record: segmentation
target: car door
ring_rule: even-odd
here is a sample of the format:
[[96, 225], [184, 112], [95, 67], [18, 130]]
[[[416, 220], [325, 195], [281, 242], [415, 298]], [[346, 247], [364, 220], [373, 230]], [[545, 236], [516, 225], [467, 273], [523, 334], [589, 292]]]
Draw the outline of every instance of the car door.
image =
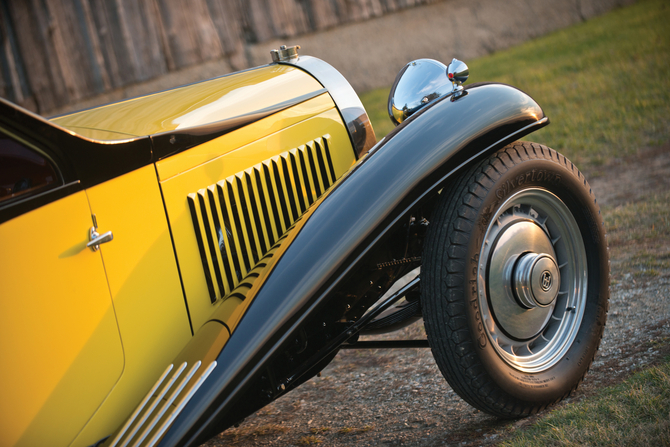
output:
[[89, 241], [89, 229], [94, 226], [86, 191], [74, 183], [64, 184], [58, 168], [50, 155], [20, 135], [0, 128], [0, 356], [3, 366], [0, 370], [0, 439], [1, 445], [68, 445], [98, 408], [121, 375], [124, 364], [121, 342], [101, 254], [86, 246]]

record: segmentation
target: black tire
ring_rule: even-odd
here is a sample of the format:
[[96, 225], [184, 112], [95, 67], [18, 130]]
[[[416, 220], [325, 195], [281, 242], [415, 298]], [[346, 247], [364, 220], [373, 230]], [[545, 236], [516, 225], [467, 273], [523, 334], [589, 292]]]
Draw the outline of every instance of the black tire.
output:
[[468, 171], [443, 190], [432, 216], [424, 249], [421, 300], [426, 330], [432, 351], [440, 370], [454, 390], [466, 401], [478, 409], [499, 417], [516, 418], [532, 414], [568, 396], [583, 379], [599, 346], [607, 316], [609, 292], [609, 262], [604, 225], [595, 199], [585, 178], [569, 160], [552, 149], [534, 143], [518, 142], [504, 148]]

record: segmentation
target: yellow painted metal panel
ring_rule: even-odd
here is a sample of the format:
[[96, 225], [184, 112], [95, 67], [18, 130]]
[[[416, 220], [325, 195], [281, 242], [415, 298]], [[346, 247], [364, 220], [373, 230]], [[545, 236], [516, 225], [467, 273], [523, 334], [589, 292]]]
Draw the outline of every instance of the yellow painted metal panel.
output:
[[186, 361], [190, 365], [200, 361], [204, 364], [208, 364], [215, 360], [223, 347], [229, 338], [229, 333], [227, 328], [219, 322], [211, 321], [204, 325], [196, 334], [192, 343], [189, 344], [188, 349], [181, 352], [175, 359], [174, 363], [178, 365]]
[[120, 140], [124, 140], [138, 137], [135, 135], [98, 129], [81, 127], [75, 126], [71, 126], [67, 129], [87, 138], [95, 140], [111, 141]]
[[325, 93], [317, 97], [271, 116], [229, 133], [219, 138], [156, 163], [158, 173], [161, 181], [198, 166], [215, 158], [237, 149], [259, 139], [280, 131], [299, 122], [333, 108], [334, 104], [329, 94]]
[[[198, 329], [209, 317], [218, 304], [213, 305], [209, 294], [189, 206], [187, 196], [244, 171], [258, 164], [312, 141], [318, 140], [328, 134], [333, 167], [337, 178], [356, 162], [348, 135], [335, 108], [299, 122], [282, 130], [233, 150], [230, 143], [240, 140], [230, 134], [221, 137], [206, 144], [219, 147], [224, 154], [206, 163], [161, 182], [185, 288], [194, 331]], [[273, 228], [277, 236], [281, 235], [285, 228]], [[275, 181], [272, 191], [264, 191], [268, 194], [274, 194], [278, 187]], [[281, 187], [286, 188], [286, 178]], [[251, 241], [247, 235], [245, 243]], [[231, 205], [227, 199], [227, 208]]]
[[92, 220], [85, 192], [79, 192], [0, 225], [0, 298], [0, 356], [2, 363], [0, 370], [0, 439], [1, 445], [66, 445], [71, 442], [103, 400], [119, 377], [123, 368], [123, 354], [113, 307], [100, 253], [86, 248]]
[[108, 397], [103, 408], [94, 416], [74, 445], [86, 446], [115, 430], [131, 412], [160, 374], [191, 338], [191, 332], [161, 195], [154, 166], [150, 165], [87, 190], [92, 212], [96, 215], [99, 232], [113, 231], [113, 241], [100, 246], [121, 333], [126, 363], [123, 375]]
[[258, 111], [272, 105], [323, 89], [319, 83], [300, 69], [283, 65], [270, 65], [181, 87], [174, 89], [74, 113], [52, 119], [53, 122], [76, 132], [84, 132], [88, 129], [99, 131], [104, 130], [139, 136], [181, 129], [215, 122]]

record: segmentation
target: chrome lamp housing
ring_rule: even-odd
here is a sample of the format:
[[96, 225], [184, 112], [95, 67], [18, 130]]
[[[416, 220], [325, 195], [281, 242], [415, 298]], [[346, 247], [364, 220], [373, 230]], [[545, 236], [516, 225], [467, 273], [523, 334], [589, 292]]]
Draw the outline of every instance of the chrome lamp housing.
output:
[[453, 94], [455, 99], [464, 92], [461, 84], [467, 80], [469, 73], [467, 65], [461, 61], [453, 59], [449, 66], [432, 59], [419, 59], [409, 63], [399, 72], [391, 89], [388, 101], [388, 115], [396, 126], [426, 105], [443, 96]]

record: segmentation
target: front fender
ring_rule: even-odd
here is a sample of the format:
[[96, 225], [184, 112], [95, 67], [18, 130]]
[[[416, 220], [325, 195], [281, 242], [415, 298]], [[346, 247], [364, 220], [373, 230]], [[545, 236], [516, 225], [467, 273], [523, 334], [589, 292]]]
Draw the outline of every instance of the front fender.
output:
[[[402, 218], [416, 206], [443, 187], [453, 175], [476, 159], [549, 123], [539, 105], [526, 94], [512, 87], [499, 84], [471, 85], [459, 99], [444, 97], [409, 118], [381, 141], [333, 186], [294, 226], [267, 262], [264, 273], [256, 280], [244, 299], [252, 302], [230, 337], [212, 337], [226, 344], [216, 358], [217, 366], [175, 421], [161, 441], [162, 446], [197, 445], [219, 428], [220, 420], [233, 409], [235, 403], [271, 358], [332, 293], [341, 282]], [[204, 349], [194, 345], [198, 335], [186, 349]], [[210, 352], [221, 348], [213, 345]]]

